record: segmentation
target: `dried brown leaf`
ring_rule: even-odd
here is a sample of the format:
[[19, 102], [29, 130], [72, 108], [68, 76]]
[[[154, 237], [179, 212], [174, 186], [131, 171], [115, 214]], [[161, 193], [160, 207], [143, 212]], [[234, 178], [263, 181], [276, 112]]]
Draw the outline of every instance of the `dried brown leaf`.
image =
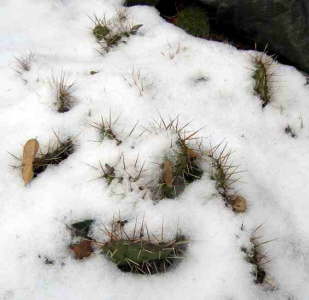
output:
[[91, 240], [83, 240], [78, 243], [70, 245], [70, 249], [74, 252], [74, 255], [75, 259], [82, 259], [88, 257], [93, 253], [92, 242]]
[[33, 168], [33, 162], [35, 158], [35, 156], [39, 149], [39, 144], [37, 140], [35, 139], [29, 139], [24, 146], [23, 150], [22, 167], [22, 176], [25, 184], [28, 184], [32, 179], [34, 175]]
[[245, 198], [242, 196], [239, 195], [235, 196], [232, 202], [232, 207], [234, 211], [238, 213], [242, 213], [246, 211], [247, 207], [247, 202]]

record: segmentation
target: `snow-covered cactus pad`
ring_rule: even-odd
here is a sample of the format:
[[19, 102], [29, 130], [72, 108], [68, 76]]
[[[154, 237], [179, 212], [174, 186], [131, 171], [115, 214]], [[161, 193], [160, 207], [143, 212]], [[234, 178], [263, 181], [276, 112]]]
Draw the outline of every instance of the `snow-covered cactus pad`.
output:
[[174, 262], [174, 261], [183, 257], [183, 252], [187, 244], [187, 242], [183, 236], [177, 236], [173, 241], [153, 241], [146, 239], [112, 239], [104, 244], [102, 247], [102, 252], [123, 271], [146, 274], [152, 274], [160, 272], [165, 272]]

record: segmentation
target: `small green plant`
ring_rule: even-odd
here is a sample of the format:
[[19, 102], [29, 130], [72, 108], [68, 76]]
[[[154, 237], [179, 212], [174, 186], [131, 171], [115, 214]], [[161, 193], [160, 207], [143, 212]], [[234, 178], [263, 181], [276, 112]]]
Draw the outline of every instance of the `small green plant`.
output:
[[34, 177], [35, 177], [40, 173], [44, 171], [49, 165], [56, 165], [60, 164], [63, 160], [67, 159], [74, 151], [74, 146], [73, 142], [71, 138], [67, 138], [66, 140], [60, 140], [58, 136], [56, 135], [57, 140], [55, 144], [53, 145], [49, 145], [47, 150], [46, 152], [42, 152], [34, 159], [33, 163], [33, 167]]
[[[163, 233], [160, 239], [156, 238], [151, 238], [146, 225], [142, 224], [137, 233], [135, 224], [134, 234], [130, 235], [125, 232], [123, 226], [119, 226], [118, 224], [113, 224], [112, 229], [107, 232], [109, 239], [107, 242], [101, 243], [101, 247], [102, 253], [106, 255], [112, 262], [116, 264], [119, 269], [125, 272], [129, 272], [149, 275], [161, 272], [166, 272], [174, 263], [183, 258], [183, 254], [187, 246], [188, 242], [183, 235], [177, 234], [173, 240], [164, 240]], [[144, 236], [147, 231], [147, 237]]]
[[116, 134], [113, 129], [113, 127], [117, 122], [119, 119], [119, 117], [114, 120], [112, 119], [111, 112], [109, 115], [109, 119], [107, 120], [103, 119], [102, 115], [101, 118], [100, 122], [95, 122], [91, 124], [91, 126], [98, 130], [99, 135], [101, 143], [104, 139], [108, 139], [113, 140], [116, 142], [117, 146], [121, 144], [122, 142], [116, 135]]
[[95, 16], [91, 19], [94, 25], [92, 32], [97, 41], [100, 46], [99, 54], [104, 54], [108, 52], [113, 48], [117, 46], [121, 43], [125, 43], [127, 38], [128, 38], [132, 35], [135, 35], [142, 26], [141, 24], [133, 25], [129, 22], [127, 17], [126, 10], [118, 10], [116, 16], [108, 21], [105, 17], [99, 18]]
[[274, 73], [270, 70], [275, 62], [272, 57], [268, 56], [264, 53], [253, 56], [253, 60], [254, 68], [252, 76], [254, 80], [254, 89], [255, 93], [259, 96], [262, 102], [262, 107], [264, 107], [271, 102], [272, 90], [272, 80]]
[[179, 27], [183, 29], [188, 33], [194, 36], [198, 37], [207, 38], [209, 35], [210, 31], [210, 27], [208, 19], [207, 13], [203, 8], [196, 6], [189, 6], [180, 11], [177, 15], [175, 24]]
[[63, 72], [62, 71], [59, 78], [53, 78], [52, 81], [52, 85], [55, 90], [56, 90], [56, 99], [55, 103], [57, 111], [60, 113], [68, 112], [72, 107], [75, 101], [75, 100], [72, 94], [72, 90], [74, 85], [74, 82], [70, 82], [67, 77], [67, 75]]

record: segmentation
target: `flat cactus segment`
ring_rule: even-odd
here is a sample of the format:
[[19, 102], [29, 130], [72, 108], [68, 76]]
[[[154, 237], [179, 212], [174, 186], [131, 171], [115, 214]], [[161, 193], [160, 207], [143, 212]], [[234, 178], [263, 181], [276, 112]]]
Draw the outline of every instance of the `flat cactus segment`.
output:
[[182, 236], [176, 239], [178, 240], [155, 242], [148, 240], [136, 239], [138, 240], [130, 239], [112, 239], [104, 244], [101, 249], [103, 254], [104, 254], [123, 271], [144, 274], [152, 274], [160, 272], [165, 272], [169, 266], [171, 266], [176, 259], [180, 259], [188, 243]]

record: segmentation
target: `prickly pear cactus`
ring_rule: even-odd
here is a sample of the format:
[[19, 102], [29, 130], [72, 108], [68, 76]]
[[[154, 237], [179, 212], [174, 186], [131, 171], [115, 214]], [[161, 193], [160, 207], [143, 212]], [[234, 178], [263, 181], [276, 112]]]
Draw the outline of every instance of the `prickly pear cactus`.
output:
[[183, 250], [186, 248], [187, 243], [183, 237], [177, 237], [175, 240], [171, 241], [154, 242], [149, 240], [144, 240], [140, 239], [136, 240], [132, 239], [112, 239], [104, 244], [102, 247], [102, 252], [113, 262], [117, 265], [120, 270], [143, 274], [152, 274], [160, 272], [165, 272], [169, 266], [173, 264], [175, 260], [181, 258]]

